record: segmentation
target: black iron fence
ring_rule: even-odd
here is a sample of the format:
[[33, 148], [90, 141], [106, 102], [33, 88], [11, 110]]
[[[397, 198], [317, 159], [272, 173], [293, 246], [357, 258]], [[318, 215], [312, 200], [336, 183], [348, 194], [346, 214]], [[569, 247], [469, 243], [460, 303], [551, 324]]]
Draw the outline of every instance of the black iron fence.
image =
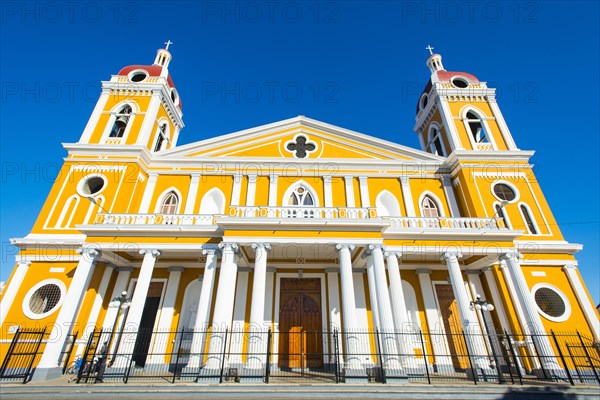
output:
[[572, 384], [600, 384], [600, 344], [579, 333], [520, 334], [498, 333], [483, 334], [465, 333], [388, 332], [368, 331], [345, 332], [325, 329], [282, 332], [248, 330], [152, 332], [148, 330], [116, 332], [108, 331], [95, 331], [90, 335], [77, 372], [77, 382], [124, 381], [145, 379], [162, 380], [174, 383], [178, 381], [228, 382], [299, 382], [307, 379], [328, 382], [422, 382], [426, 383], [463, 381], [472, 383], [527, 384], [545, 382], [554, 382]]
[[41, 356], [42, 350], [42, 343], [46, 337], [46, 328], [40, 329], [24, 329], [18, 328], [13, 338], [0, 368], [0, 379], [7, 381], [22, 381], [22, 383], [26, 383], [31, 379], [33, 368]]

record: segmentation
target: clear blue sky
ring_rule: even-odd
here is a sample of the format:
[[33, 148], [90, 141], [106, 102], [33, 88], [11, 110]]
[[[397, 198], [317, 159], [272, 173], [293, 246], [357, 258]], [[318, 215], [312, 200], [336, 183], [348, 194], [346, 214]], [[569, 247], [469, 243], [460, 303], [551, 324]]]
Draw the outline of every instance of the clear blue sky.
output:
[[426, 45], [433, 45], [449, 70], [468, 71], [498, 89], [498, 102], [519, 147], [534, 150], [535, 172], [567, 240], [585, 245], [577, 257], [583, 275], [596, 303], [600, 302], [599, 251], [599, 10], [597, 1], [456, 2], [386, 1], [337, 1], [175, 2], [6, 2], [1, 3], [0, 45], [1, 57], [1, 223], [2, 261], [0, 280], [6, 280], [14, 264], [14, 253], [8, 238], [25, 236], [30, 230], [66, 153], [60, 143], [77, 142], [98, 97], [99, 83], [129, 64], [152, 64], [156, 49], [169, 38], [173, 41], [171, 72], [182, 99], [186, 126], [179, 137], [182, 144], [299, 115], [306, 116], [417, 148], [418, 140], [412, 130], [416, 100], [428, 78]]

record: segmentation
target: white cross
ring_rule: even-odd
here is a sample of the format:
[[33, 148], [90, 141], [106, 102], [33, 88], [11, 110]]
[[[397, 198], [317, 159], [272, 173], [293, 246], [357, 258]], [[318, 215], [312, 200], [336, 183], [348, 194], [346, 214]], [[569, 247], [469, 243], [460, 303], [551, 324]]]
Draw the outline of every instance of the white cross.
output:
[[169, 46], [170, 45], [174, 43], [169, 40], [163, 44], [167, 45], [166, 46], [166, 48], [164, 49], [168, 50]]
[[429, 44], [426, 48], [428, 50], [429, 50], [431, 56], [433, 54], [432, 50], [435, 49], [430, 45]]

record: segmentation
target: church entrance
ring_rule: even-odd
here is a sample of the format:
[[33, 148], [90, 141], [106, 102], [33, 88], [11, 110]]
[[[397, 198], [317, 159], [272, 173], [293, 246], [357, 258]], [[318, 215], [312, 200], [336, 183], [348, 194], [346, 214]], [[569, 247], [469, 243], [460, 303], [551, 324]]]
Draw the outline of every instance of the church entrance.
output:
[[323, 368], [323, 342], [321, 292], [321, 281], [317, 278], [282, 278], [281, 282], [279, 318], [279, 367], [284, 369], [307, 368]]
[[464, 370], [469, 367], [468, 354], [462, 333], [462, 325], [460, 319], [457, 303], [453, 292], [452, 285], [446, 284], [436, 284], [435, 287], [442, 318], [446, 337], [453, 365], [456, 370]]
[[159, 307], [164, 283], [162, 282], [151, 282], [149, 288], [140, 323], [139, 330], [134, 348], [133, 360], [137, 366], [144, 367], [148, 356], [148, 351], [151, 343], [154, 325]]

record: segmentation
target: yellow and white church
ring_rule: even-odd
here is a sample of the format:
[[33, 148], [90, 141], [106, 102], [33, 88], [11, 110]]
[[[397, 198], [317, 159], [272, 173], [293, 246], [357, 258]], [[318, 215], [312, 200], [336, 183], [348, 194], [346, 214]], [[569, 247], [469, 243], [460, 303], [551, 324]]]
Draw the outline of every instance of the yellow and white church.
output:
[[[272, 370], [319, 369], [335, 363], [348, 379], [366, 377], [375, 364], [385, 368], [389, 377], [469, 369], [463, 357], [468, 353], [472, 369], [484, 374], [498, 367], [493, 357], [503, 357], [505, 344], [491, 339], [491, 332], [528, 335], [530, 339], [512, 344], [523, 374], [562, 369], [550, 332], [575, 331], [597, 343], [600, 338], [599, 316], [578, 270], [575, 255], [583, 246], [565, 241], [529, 163], [534, 152], [519, 149], [495, 99], [495, 91], [470, 73], [446, 71], [439, 54], [431, 54], [426, 63], [431, 73], [417, 105], [414, 129], [422, 147], [415, 149], [302, 116], [184, 145], [177, 145], [183, 124], [182, 103], [168, 69], [173, 55], [167, 49], [159, 49], [153, 65], [129, 65], [102, 83], [102, 92], [78, 143], [63, 144], [68, 154], [30, 235], [11, 240], [19, 248], [15, 268], [2, 293], [0, 360], [5, 357], [14, 334], [24, 328], [47, 327], [49, 333], [35, 362], [34, 380], [58, 377], [72, 333], [79, 332], [70, 359], [89, 350], [91, 332], [108, 332], [111, 361], [104, 372], [171, 364], [180, 354], [184, 371], [212, 371], [235, 366], [240, 374], [268, 366]], [[418, 331], [420, 340], [404, 339]], [[460, 334], [464, 349], [455, 343]]]

